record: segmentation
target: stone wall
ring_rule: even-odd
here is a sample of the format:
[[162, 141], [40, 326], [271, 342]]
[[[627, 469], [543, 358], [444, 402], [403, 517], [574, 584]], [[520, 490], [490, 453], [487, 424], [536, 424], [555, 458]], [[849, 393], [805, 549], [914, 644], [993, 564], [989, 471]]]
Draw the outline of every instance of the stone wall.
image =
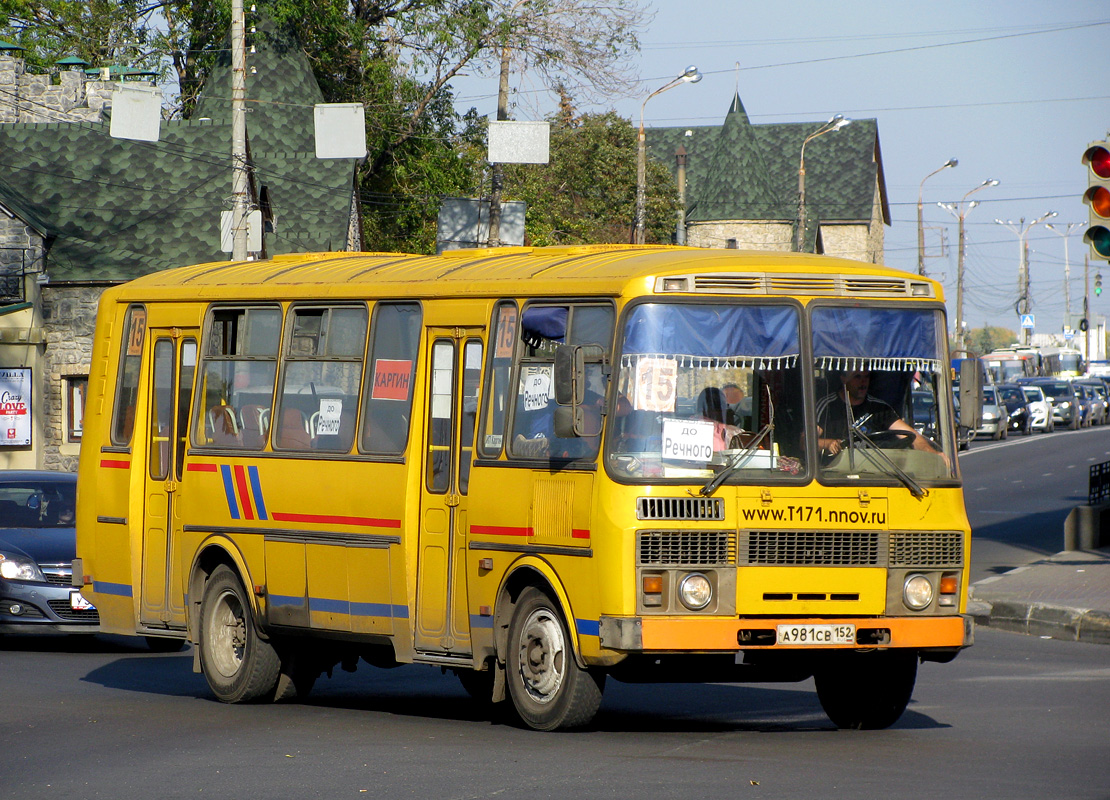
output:
[[[74, 70], [58, 72], [56, 76], [28, 73], [23, 59], [0, 56], [0, 123], [89, 122], [101, 122], [103, 109], [111, 106], [111, 97], [116, 81], [88, 80], [83, 72]], [[138, 85], [154, 85], [149, 82], [138, 82]]]
[[67, 377], [87, 377], [91, 361], [97, 306], [103, 287], [54, 286], [43, 286], [42, 301], [46, 349], [44, 363], [45, 378], [42, 404], [43, 424], [42, 461], [45, 468], [66, 471], [76, 471], [80, 444], [67, 442]]
[[792, 225], [783, 223], [734, 220], [720, 220], [722, 221], [692, 222], [687, 224], [687, 244], [692, 247], [715, 248], [729, 248], [729, 240], [735, 240], [736, 249], [749, 250], [788, 251], [792, 250]]
[[38, 233], [9, 211], [0, 202], [0, 304], [28, 301], [24, 289], [24, 275], [33, 272], [41, 272], [43, 268], [43, 242]]

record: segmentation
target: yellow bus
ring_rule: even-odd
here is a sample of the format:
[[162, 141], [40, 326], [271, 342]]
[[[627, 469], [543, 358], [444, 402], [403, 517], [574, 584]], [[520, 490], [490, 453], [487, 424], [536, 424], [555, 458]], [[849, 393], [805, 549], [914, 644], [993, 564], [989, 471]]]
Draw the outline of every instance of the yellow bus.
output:
[[[837, 727], [881, 728], [896, 722], [910, 700], [919, 661], [947, 662], [973, 641], [966, 607], [970, 538], [957, 462], [943, 297], [935, 281], [879, 266], [812, 255], [646, 246], [596, 246], [449, 251], [438, 257], [371, 253], [303, 253], [256, 262], [203, 264], [153, 274], [104, 292], [99, 308], [80, 465], [75, 582], [98, 608], [103, 632], [144, 636], [155, 650], [193, 644], [194, 666], [222, 702], [270, 701], [304, 696], [334, 665], [421, 663], [449, 669], [482, 702], [510, 702], [525, 725], [544, 730], [586, 726], [598, 710], [605, 681], [814, 681], [821, 704]], [[921, 392], [932, 396], [933, 419], [915, 428], [911, 409]]]

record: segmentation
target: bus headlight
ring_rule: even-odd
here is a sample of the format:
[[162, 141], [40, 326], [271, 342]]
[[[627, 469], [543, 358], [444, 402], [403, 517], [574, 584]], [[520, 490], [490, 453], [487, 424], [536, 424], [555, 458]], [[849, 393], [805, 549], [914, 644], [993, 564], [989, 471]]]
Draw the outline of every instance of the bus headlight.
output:
[[679, 596], [683, 604], [691, 610], [699, 610], [704, 608], [710, 603], [713, 593], [712, 584], [706, 576], [700, 573], [690, 573], [682, 579], [679, 588]]
[[932, 603], [934, 592], [933, 585], [926, 576], [919, 574], [907, 576], [904, 584], [903, 593], [904, 604], [911, 609], [920, 610], [926, 608]]

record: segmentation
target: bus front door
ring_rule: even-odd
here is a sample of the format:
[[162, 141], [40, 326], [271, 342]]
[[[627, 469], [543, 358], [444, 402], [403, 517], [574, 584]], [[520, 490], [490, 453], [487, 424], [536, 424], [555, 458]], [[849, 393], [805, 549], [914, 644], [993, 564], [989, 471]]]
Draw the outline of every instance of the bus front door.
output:
[[467, 520], [467, 497], [475, 431], [483, 347], [480, 329], [436, 328], [428, 329], [428, 365], [429, 375], [423, 455], [422, 496], [418, 552], [415, 645], [417, 651], [465, 656], [471, 653], [470, 629], [467, 602], [465, 559]]
[[140, 597], [140, 623], [147, 628], [185, 629], [185, 612], [181, 572], [182, 568], [175, 552], [180, 524], [175, 503], [188, 437], [188, 420], [197, 356], [197, 332], [193, 330], [150, 328], [147, 335], [152, 343], [146, 433], [146, 452], [141, 590]]

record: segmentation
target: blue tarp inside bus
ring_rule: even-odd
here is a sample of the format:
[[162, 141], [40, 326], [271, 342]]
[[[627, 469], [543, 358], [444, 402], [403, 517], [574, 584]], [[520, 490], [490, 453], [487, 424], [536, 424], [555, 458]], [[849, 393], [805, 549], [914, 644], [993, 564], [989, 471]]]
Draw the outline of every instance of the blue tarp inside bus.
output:
[[811, 314], [814, 357], [819, 365], [831, 369], [866, 369], [885, 370], [928, 369], [935, 371], [939, 369], [937, 325], [937, 314], [932, 310], [882, 309], [863, 307], [815, 307]]
[[798, 316], [795, 308], [783, 306], [730, 306], [650, 303], [636, 306], [629, 315], [625, 332], [624, 355], [674, 355], [725, 360], [777, 360], [796, 358], [799, 352]]

